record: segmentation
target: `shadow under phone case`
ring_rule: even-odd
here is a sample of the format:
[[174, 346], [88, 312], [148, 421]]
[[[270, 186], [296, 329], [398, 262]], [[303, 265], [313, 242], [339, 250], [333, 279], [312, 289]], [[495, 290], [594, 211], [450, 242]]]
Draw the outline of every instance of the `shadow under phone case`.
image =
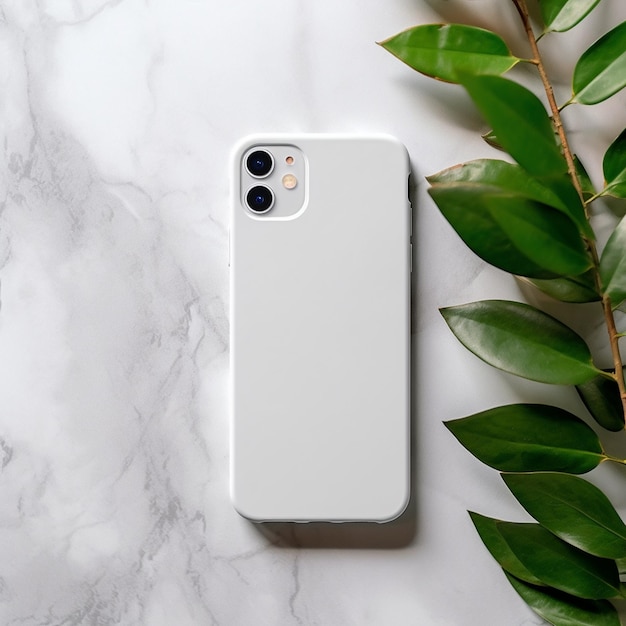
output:
[[[388, 136], [276, 135], [248, 138], [235, 151], [231, 221], [231, 496], [237, 512], [254, 521], [389, 521], [402, 513], [409, 499], [410, 431], [410, 207], [407, 194], [409, 169], [407, 151], [398, 141]], [[245, 207], [242, 185], [243, 158], [253, 146], [295, 146], [305, 159], [304, 205], [295, 216], [274, 219], [271, 212], [256, 216]]]

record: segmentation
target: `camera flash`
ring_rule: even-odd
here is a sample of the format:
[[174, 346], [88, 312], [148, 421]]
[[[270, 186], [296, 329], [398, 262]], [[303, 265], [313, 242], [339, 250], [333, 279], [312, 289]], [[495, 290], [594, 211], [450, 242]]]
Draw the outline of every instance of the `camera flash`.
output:
[[283, 176], [282, 181], [283, 185], [286, 189], [290, 190], [295, 188], [297, 184], [297, 180], [295, 176], [291, 174], [287, 174]]
[[292, 156], [287, 156], [285, 160], [286, 164], [291, 165], [294, 163], [294, 157]]

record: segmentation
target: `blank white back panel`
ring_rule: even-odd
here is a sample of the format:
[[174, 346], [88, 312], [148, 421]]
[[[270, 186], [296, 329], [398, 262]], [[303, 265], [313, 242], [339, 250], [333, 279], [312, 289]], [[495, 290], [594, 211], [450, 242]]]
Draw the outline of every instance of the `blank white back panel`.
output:
[[[409, 497], [410, 347], [410, 210], [407, 194], [409, 164], [405, 148], [388, 136], [277, 135], [249, 138], [237, 147], [234, 158], [231, 227], [231, 497], [240, 514], [255, 521], [389, 521], [405, 509]], [[245, 197], [251, 182], [246, 173], [245, 158], [254, 146], [279, 155], [270, 176], [257, 182], [276, 187], [276, 206], [260, 216], [247, 209]], [[282, 175], [292, 166], [297, 173], [298, 206], [284, 211], [283, 204], [293, 198], [285, 192]], [[298, 162], [286, 167], [285, 156], [292, 145]]]

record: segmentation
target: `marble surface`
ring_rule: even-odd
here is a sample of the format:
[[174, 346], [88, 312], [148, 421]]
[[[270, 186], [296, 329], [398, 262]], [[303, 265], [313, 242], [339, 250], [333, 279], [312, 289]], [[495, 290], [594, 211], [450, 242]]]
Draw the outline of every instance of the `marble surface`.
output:
[[[477, 260], [462, 245], [427, 196], [423, 176], [463, 160], [494, 154], [478, 137], [483, 125], [459, 88], [417, 76], [373, 43], [416, 23], [455, 19], [505, 29], [515, 50], [524, 52], [509, 5], [499, 0], [347, 0], [343, 2], [291, 0], [0, 0], [0, 94], [2, 143], [0, 245], [0, 624], [13, 626], [128, 625], [165, 626], [339, 625], [520, 626], [540, 623], [508, 585], [474, 533], [465, 509], [510, 519], [524, 519], [496, 473], [480, 465], [453, 440], [441, 421], [506, 402], [551, 400], [580, 413], [580, 405], [569, 393], [531, 384], [498, 373], [467, 354], [448, 333], [436, 308], [486, 297], [523, 297], [513, 280]], [[397, 135], [409, 148], [415, 175], [416, 239], [414, 299], [414, 449], [412, 502], [406, 514], [391, 525], [252, 525], [233, 512], [228, 497], [228, 179], [230, 146], [248, 132], [277, 131], [382, 131]], [[577, 50], [626, 17], [623, 0], [604, 0], [586, 25], [545, 45], [555, 76], [565, 76]], [[577, 150], [598, 156], [625, 124], [626, 102], [621, 96], [604, 105], [602, 120], [585, 109], [567, 112]], [[616, 484], [612, 494], [618, 508], [626, 511], [626, 497]], [[594, 336], [592, 316], [576, 322]]]

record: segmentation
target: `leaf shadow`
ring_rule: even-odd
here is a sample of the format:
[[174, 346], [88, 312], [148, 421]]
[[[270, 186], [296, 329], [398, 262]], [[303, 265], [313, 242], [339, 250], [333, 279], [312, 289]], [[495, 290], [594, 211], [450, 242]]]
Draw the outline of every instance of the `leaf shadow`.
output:
[[488, 130], [485, 122], [472, 102], [469, 96], [461, 86], [442, 82], [414, 72], [411, 76], [398, 78], [399, 87], [405, 92], [409, 100], [417, 100], [428, 103], [429, 116], [440, 119], [445, 125], [451, 125], [479, 133]]
[[626, 202], [622, 199], [615, 198], [611, 197], [604, 197], [603, 200], [608, 209], [618, 218], [623, 218], [626, 214]]

